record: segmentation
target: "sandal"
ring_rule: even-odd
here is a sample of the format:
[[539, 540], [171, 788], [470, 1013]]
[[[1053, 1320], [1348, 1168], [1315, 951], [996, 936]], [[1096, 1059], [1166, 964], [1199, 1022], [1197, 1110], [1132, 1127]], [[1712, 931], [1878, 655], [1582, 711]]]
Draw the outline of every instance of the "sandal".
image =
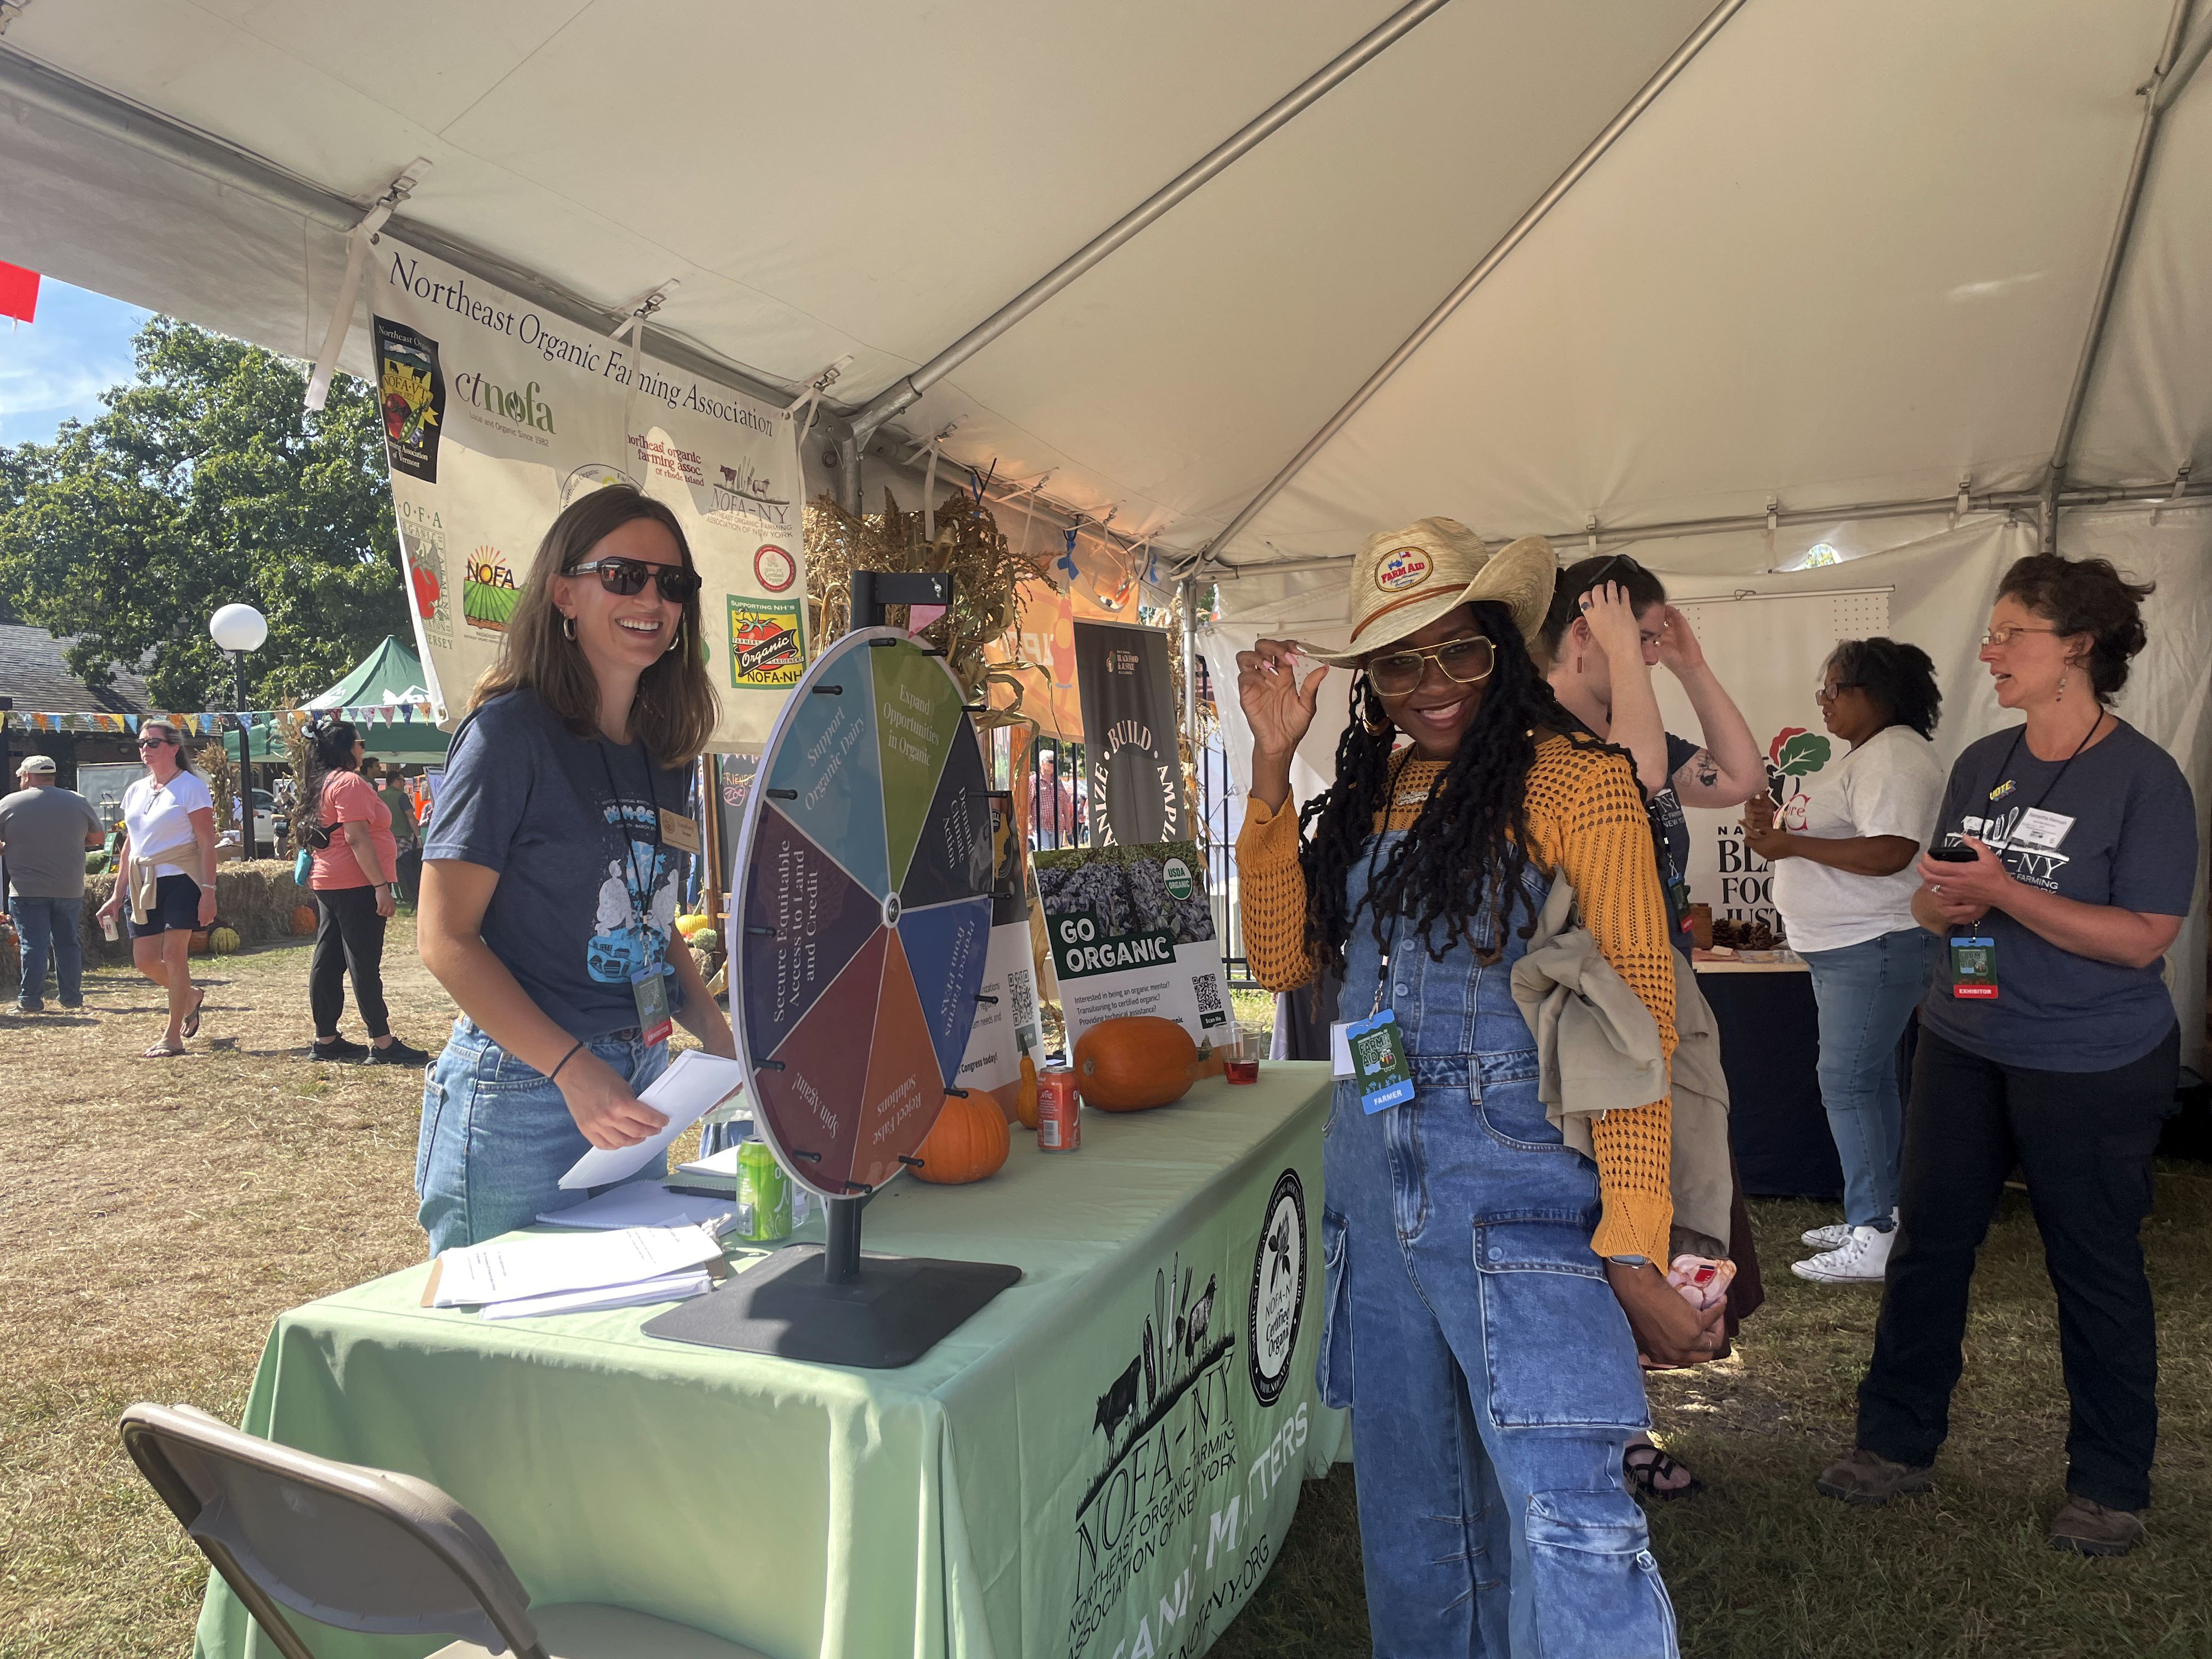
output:
[[202, 1011], [204, 1006], [208, 992], [204, 987], [191, 1012], [182, 1024], [181, 1033], [184, 1038], [190, 1039], [197, 1036], [200, 1026]]
[[167, 1058], [182, 1056], [186, 1051], [182, 1047], [173, 1048], [162, 1043], [155, 1043], [142, 1052], [141, 1058]]
[[[1656, 1445], [1645, 1441], [1628, 1447], [1624, 1453], [1622, 1466], [1625, 1479], [1638, 1496], [1660, 1500], [1671, 1500], [1692, 1496], [1704, 1490], [1704, 1483], [1683, 1465]], [[1689, 1476], [1685, 1484], [1663, 1486], [1661, 1482], [1678, 1474]], [[1638, 1453], [1645, 1455], [1639, 1462]]]

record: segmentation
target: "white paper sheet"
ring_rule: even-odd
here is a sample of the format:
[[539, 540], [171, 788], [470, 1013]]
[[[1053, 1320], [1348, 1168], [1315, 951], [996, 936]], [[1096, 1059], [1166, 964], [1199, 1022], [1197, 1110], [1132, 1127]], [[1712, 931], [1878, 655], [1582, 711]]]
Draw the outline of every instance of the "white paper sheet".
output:
[[739, 1062], [709, 1055], [700, 1050], [687, 1050], [677, 1055], [666, 1072], [638, 1098], [668, 1118], [665, 1127], [647, 1140], [631, 1147], [612, 1150], [592, 1148], [560, 1179], [560, 1188], [573, 1190], [616, 1183], [642, 1169], [684, 1131], [744, 1083], [746, 1068]]
[[705, 1262], [722, 1254], [719, 1239], [701, 1227], [635, 1227], [611, 1231], [580, 1231], [567, 1236], [512, 1237], [441, 1253], [434, 1306], [473, 1305], [579, 1290], [635, 1284]]
[[737, 1179], [738, 1152], [743, 1141], [737, 1141], [714, 1153], [677, 1166], [674, 1178], [700, 1176], [733, 1180]]
[[501, 1320], [605, 1310], [685, 1299], [705, 1292], [712, 1285], [710, 1277], [703, 1271], [688, 1269], [633, 1285], [563, 1292], [489, 1304], [479, 1310], [484, 1320]]
[[579, 1229], [616, 1230], [635, 1226], [709, 1225], [719, 1231], [736, 1212], [735, 1198], [704, 1198], [672, 1193], [654, 1182], [634, 1182], [621, 1185], [570, 1207], [541, 1213], [537, 1218], [542, 1224]]

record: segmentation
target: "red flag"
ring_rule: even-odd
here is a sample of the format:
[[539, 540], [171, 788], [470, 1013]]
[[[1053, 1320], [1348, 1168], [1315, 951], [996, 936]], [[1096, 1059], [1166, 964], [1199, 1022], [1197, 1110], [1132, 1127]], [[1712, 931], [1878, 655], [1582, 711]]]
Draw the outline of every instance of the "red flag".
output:
[[40, 280], [40, 273], [0, 262], [0, 316], [11, 317], [27, 324], [33, 319]]

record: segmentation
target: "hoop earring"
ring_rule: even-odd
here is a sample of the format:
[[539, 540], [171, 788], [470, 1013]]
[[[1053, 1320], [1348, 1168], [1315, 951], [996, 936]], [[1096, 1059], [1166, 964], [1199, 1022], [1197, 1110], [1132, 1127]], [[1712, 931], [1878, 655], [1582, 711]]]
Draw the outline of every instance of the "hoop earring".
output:
[[[1360, 721], [1363, 728], [1369, 736], [1379, 738], [1393, 730], [1378, 696], [1370, 684], [1366, 687]], [[1383, 717], [1378, 721], [1377, 715]]]
[[683, 641], [683, 623], [679, 618], [679, 623], [670, 646], [664, 650], [663, 657], [674, 653]]
[[562, 629], [564, 638], [572, 643], [576, 638], [574, 617], [563, 612], [562, 618]]

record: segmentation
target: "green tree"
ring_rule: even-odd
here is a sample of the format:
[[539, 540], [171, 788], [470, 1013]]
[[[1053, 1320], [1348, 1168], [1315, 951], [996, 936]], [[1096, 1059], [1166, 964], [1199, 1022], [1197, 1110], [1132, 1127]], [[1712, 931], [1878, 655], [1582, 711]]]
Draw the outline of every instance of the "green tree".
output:
[[117, 666], [144, 672], [155, 705], [167, 709], [228, 708], [236, 699], [234, 669], [206, 631], [210, 614], [226, 602], [252, 603], [269, 618], [269, 641], [247, 659], [249, 694], [256, 708], [283, 707], [323, 690], [387, 635], [409, 629], [380, 424], [369, 386], [339, 375], [320, 414], [303, 410], [306, 365], [167, 318], [155, 318], [137, 336], [135, 380], [103, 395], [108, 412], [87, 423], [65, 422], [52, 445], [24, 444], [0, 453], [0, 601], [26, 621], [77, 639], [66, 653], [70, 670], [93, 685], [108, 684]]

